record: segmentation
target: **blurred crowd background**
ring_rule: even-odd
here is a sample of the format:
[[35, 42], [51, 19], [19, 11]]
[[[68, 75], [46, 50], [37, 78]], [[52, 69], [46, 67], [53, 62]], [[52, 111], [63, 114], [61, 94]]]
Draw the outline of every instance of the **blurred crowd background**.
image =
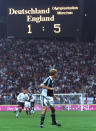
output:
[[26, 89], [33, 92], [37, 94], [41, 94], [41, 90], [40, 85], [47, 76], [49, 76], [49, 70], [52, 68], [56, 68], [58, 71], [58, 77], [55, 81], [55, 85], [56, 89], [55, 93], [59, 94], [62, 93], [83, 93], [84, 96], [91, 97], [95, 99], [96, 93], [96, 42], [91, 43], [85, 42], [70, 42], [54, 40], [55, 41], [49, 40], [19, 40], [1, 39], [0, 42], [0, 104], [16, 104], [16, 97], [22, 90]]

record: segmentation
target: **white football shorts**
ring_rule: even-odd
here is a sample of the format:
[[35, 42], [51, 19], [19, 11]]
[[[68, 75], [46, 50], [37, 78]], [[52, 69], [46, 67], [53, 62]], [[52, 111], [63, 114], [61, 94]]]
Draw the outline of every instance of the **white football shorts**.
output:
[[42, 95], [40, 96], [41, 106], [45, 106], [54, 107], [54, 101], [53, 97], [47, 96], [46, 97]]
[[25, 102], [25, 107], [26, 107], [30, 108], [31, 106], [30, 102], [26, 101]]

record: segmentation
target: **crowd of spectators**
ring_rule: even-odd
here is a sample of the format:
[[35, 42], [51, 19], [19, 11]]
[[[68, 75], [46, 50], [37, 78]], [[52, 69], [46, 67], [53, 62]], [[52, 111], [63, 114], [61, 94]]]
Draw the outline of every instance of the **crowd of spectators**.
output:
[[38, 94], [41, 92], [40, 84], [44, 79], [45, 77], [49, 75], [48, 73], [51, 68], [56, 68], [58, 71], [58, 77], [56, 80], [55, 85], [56, 89], [56, 93], [82, 93], [86, 96], [90, 97], [94, 97], [96, 94], [96, 43], [71, 42], [62, 41], [54, 40], [19, 40], [1, 39], [0, 42], [0, 104], [5, 103], [15, 104], [16, 102], [16, 95], [24, 89], [27, 89], [33, 91]]

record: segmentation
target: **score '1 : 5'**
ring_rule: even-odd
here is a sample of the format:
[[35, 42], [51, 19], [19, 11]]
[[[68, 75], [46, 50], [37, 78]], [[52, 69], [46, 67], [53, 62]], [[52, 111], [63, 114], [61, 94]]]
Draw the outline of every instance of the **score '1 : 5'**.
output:
[[[61, 24], [54, 24], [54, 33], [58, 34], [59, 33], [61, 32]], [[26, 33], [31, 34], [32, 34], [31, 24], [29, 24], [28, 27], [28, 32]]]

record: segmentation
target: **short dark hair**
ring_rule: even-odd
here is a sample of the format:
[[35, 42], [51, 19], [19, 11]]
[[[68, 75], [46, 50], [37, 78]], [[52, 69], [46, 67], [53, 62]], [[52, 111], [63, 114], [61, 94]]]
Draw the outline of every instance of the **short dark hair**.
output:
[[49, 73], [50, 75], [51, 76], [52, 76], [57, 73], [57, 70], [55, 69], [51, 69]]

